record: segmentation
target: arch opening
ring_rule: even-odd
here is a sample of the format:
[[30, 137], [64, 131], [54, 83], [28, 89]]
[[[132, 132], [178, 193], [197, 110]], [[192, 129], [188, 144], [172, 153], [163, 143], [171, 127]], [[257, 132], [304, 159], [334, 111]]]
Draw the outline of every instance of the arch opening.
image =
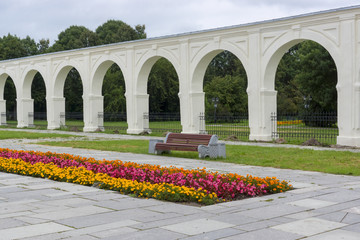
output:
[[33, 78], [31, 85], [31, 97], [34, 101], [34, 125], [38, 127], [42, 127], [46, 128], [47, 124], [47, 112], [46, 93], [46, 89], [45, 82], [40, 72], [37, 72]]
[[[205, 94], [205, 113], [199, 117], [205, 116], [205, 129], [201, 130], [210, 134], [216, 134], [221, 138], [241, 139], [248, 140], [250, 132], [248, 122], [248, 97], [246, 92], [247, 86], [247, 75], [244, 67], [240, 60], [231, 51], [214, 51], [205, 56], [199, 66], [203, 67], [207, 62], [206, 70], [202, 81], [195, 82], [193, 87], [199, 91], [202, 89]], [[201, 76], [200, 71], [198, 71], [199, 77]]]
[[300, 43], [292, 42], [292, 46], [287, 45], [288, 49], [279, 61], [277, 65], [276, 72], [273, 83], [277, 93], [277, 123], [273, 122], [273, 126], [276, 125], [276, 134], [273, 135], [291, 143], [297, 143], [307, 141], [319, 142], [322, 144], [336, 144], [336, 139], [338, 135], [337, 120], [337, 108], [338, 108], [336, 87], [338, 80], [337, 68], [334, 60], [328, 51], [323, 46], [316, 42], [309, 40], [305, 40]]
[[[82, 82], [81, 77], [77, 69], [69, 66], [64, 68], [60, 73], [59, 76], [62, 77], [62, 81], [57, 81], [59, 88], [56, 88], [56, 93], [57, 91], [59, 97], [65, 97], [65, 109], [64, 113], [60, 113], [61, 117], [66, 118], [66, 127], [70, 128], [70, 130], [75, 131], [81, 131], [84, 126], [83, 117], [83, 86]], [[60, 87], [62, 84], [63, 88]]]
[[102, 80], [95, 84], [102, 84], [98, 87], [93, 88], [96, 89], [100, 89], [103, 97], [103, 115], [99, 114], [97, 118], [100, 118], [99, 123], [103, 122], [106, 131], [117, 133], [125, 133], [128, 127], [127, 123], [126, 108], [126, 102], [125, 93], [126, 89], [124, 76], [119, 66], [115, 63], [111, 61], [107, 61], [102, 64], [99, 68], [96, 78]]
[[1, 118], [1, 125], [6, 125], [12, 127], [16, 127], [17, 123], [17, 106], [16, 99], [17, 93], [15, 84], [12, 78], [6, 74], [4, 74], [0, 76], [0, 92], [1, 100], [0, 98]]
[[149, 129], [144, 130], [156, 134], [163, 134], [166, 132], [181, 132], [182, 128], [180, 120], [179, 83], [179, 76], [173, 64], [165, 57], [156, 56], [149, 59], [145, 62], [139, 75], [138, 87], [137, 90], [138, 94], [143, 96], [147, 99], [148, 105], [143, 108], [143, 118], [145, 129], [147, 125]]

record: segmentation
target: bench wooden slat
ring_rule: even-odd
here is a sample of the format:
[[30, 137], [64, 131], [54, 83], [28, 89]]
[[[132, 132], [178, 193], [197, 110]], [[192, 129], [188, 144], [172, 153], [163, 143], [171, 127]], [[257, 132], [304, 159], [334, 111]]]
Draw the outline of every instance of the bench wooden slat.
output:
[[208, 145], [212, 135], [200, 134], [188, 134], [174, 133], [170, 133], [167, 138], [166, 142], [164, 143], [158, 143], [155, 145], [155, 149], [158, 150], [164, 150], [168, 151], [169, 150], [190, 151], [198, 151], [198, 146], [201, 145]]
[[156, 149], [159, 150], [171, 150], [188, 151], [197, 151], [198, 147], [198, 145], [179, 144], [171, 144], [161, 143], [157, 143], [156, 145]]

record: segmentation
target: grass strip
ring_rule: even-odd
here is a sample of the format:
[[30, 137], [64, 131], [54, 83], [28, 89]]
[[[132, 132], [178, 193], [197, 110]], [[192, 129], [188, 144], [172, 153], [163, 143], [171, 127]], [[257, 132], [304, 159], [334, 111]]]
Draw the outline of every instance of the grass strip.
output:
[[0, 130], [0, 140], [9, 139], [30, 139], [49, 138], [60, 138], [77, 137], [74, 135], [67, 134], [47, 133], [38, 133], [34, 132], [18, 131], [4, 131]]

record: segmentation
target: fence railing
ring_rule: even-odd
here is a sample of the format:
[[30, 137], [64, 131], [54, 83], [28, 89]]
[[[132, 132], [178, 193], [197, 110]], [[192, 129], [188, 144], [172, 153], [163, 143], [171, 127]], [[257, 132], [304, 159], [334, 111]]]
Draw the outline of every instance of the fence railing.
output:
[[285, 113], [278, 113], [280, 114], [273, 113], [271, 114], [272, 126], [272, 136], [274, 139], [278, 138], [282, 138], [286, 140], [299, 141], [305, 141], [313, 138], [317, 140], [322, 143], [329, 144], [335, 144], [338, 135], [337, 120], [337, 112], [315, 113], [308, 113], [291, 113], [293, 114]]
[[212, 115], [200, 114], [199, 119], [200, 117], [200, 123], [205, 121], [205, 129], [200, 129], [200, 132], [205, 132], [209, 134], [215, 134], [219, 136], [219, 137], [223, 139], [236, 140], [236, 139], [241, 140], [248, 140], [250, 132], [249, 123], [247, 114], [238, 113], [238, 114], [232, 116], [228, 115], [218, 115], [216, 116]]
[[[322, 143], [335, 144], [338, 135], [337, 120], [337, 112], [331, 112], [329, 113], [294, 113], [290, 114], [286, 113], [282, 113], [278, 114], [272, 113], [271, 117], [272, 127], [272, 139], [282, 138], [290, 142], [305, 141], [314, 138]], [[250, 132], [249, 123], [247, 114], [225, 115], [227, 116], [219, 115], [215, 116], [211, 114], [207, 114], [201, 113], [198, 120], [200, 133], [217, 134], [221, 139], [237, 140], [235, 139], [248, 141]], [[147, 121], [148, 130], [154, 133], [181, 132], [182, 128], [180, 118], [180, 113], [147, 113], [143, 115], [144, 121]], [[121, 133], [126, 133], [127, 128], [126, 113], [98, 113], [99, 123], [103, 123], [105, 130]], [[60, 120], [65, 123], [67, 128], [71, 130], [73, 128], [81, 131], [83, 124], [83, 113], [73, 113], [68, 112], [59, 114]], [[28, 116], [34, 119], [34, 125], [37, 127], [42, 127], [46, 128], [47, 124], [46, 117], [46, 113], [36, 112]], [[16, 113], [6, 113], [6, 118], [2, 121], [7, 123], [7, 126], [16, 127]], [[1, 117], [4, 118], [4, 112]]]
[[156, 133], [176, 132], [180, 133], [182, 130], [182, 128], [180, 120], [180, 113], [149, 113], [148, 115], [149, 127], [150, 131]]

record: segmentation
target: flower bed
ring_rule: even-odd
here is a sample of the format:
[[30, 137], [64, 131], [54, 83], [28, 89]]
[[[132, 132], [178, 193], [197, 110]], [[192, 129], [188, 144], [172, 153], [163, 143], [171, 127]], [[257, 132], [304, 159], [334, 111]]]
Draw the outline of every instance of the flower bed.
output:
[[205, 204], [212, 204], [221, 201], [226, 201], [286, 191], [292, 189], [292, 186], [285, 182], [272, 177], [261, 178], [248, 175], [244, 176], [233, 174], [220, 174], [216, 172], [210, 172], [203, 169], [187, 170], [180, 168], [172, 167], [168, 168], [155, 165], [141, 164], [129, 162], [103, 160], [99, 161], [92, 158], [85, 158], [68, 154], [59, 154], [48, 152], [47, 153], [28, 151], [18, 151], [6, 149], [0, 149], [0, 171], [9, 172], [39, 177], [44, 177], [60, 181], [64, 181], [88, 185], [92, 185], [95, 183], [102, 188], [116, 190], [126, 194], [133, 194], [140, 197], [150, 197], [163, 200], [187, 202], [189, 201]]

